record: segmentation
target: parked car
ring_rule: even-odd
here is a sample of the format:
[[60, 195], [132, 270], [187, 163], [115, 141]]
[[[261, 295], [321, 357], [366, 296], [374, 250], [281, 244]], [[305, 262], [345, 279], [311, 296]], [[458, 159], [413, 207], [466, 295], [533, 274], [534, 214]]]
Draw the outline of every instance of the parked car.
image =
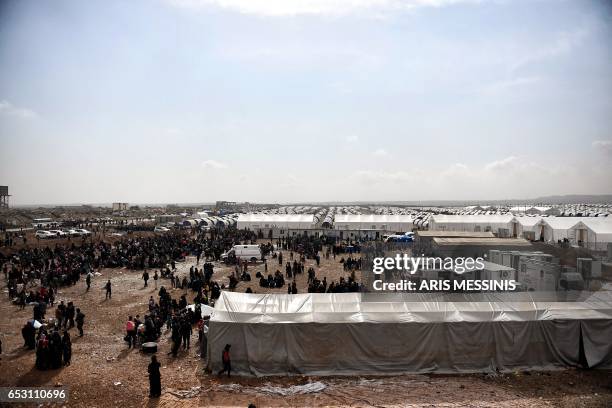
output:
[[384, 242], [413, 242], [413, 236], [411, 235], [391, 235], [384, 240]]
[[67, 236], [67, 234], [66, 233], [60, 230], [50, 230], [48, 231], [56, 237], [61, 238], [63, 238]]
[[79, 234], [73, 229], [62, 229], [62, 233], [63, 232], [68, 236], [79, 236]]
[[161, 226], [157, 226], [154, 228], [154, 232], [157, 233], [165, 233], [170, 231], [170, 229], [166, 227]]
[[48, 231], [44, 230], [38, 230], [35, 232], [35, 236], [40, 239], [51, 239], [56, 237], [57, 236]]
[[83, 229], [77, 228], [72, 230], [79, 236], [88, 236], [93, 234], [89, 231], [85, 229]]

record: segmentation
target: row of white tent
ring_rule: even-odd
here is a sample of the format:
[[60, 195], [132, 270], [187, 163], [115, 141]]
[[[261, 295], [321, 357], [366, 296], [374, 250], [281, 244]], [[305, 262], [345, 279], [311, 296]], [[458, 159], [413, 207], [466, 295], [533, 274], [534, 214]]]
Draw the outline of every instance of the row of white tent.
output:
[[393, 215], [377, 214], [349, 215], [343, 214], [335, 216], [334, 226], [334, 230], [362, 231], [379, 231], [406, 232], [414, 230], [415, 225], [415, 218], [411, 215], [401, 215], [397, 214]]
[[186, 226], [196, 227], [196, 226], [219, 227], [228, 227], [233, 226], [237, 224], [237, 215], [235, 214], [224, 216], [206, 216], [204, 212], [195, 217], [197, 218], [187, 219], [183, 220], [183, 225]]
[[[510, 214], [468, 215], [452, 215], [434, 214], [430, 216], [367, 214], [334, 214], [333, 229], [340, 231], [372, 231], [405, 232], [428, 226], [429, 230], [480, 232], [490, 231], [501, 237], [522, 237], [549, 242], [554, 242], [566, 239], [573, 243], [579, 242], [590, 245], [604, 245], [612, 241], [612, 217], [564, 217], [514, 216]], [[255, 213], [237, 215], [237, 229], [262, 230], [274, 229], [293, 230], [308, 230], [317, 228], [318, 218], [312, 214], [268, 214]]]
[[[419, 227], [428, 218], [416, 218], [411, 215], [354, 214], [327, 214], [324, 221], [331, 224], [325, 228], [333, 227], [334, 230], [347, 231], [373, 231], [396, 232], [407, 232]], [[300, 230], [316, 229], [319, 219], [317, 216], [308, 214], [268, 214], [255, 213], [251, 214], [240, 214], [237, 221], [237, 229], [247, 229], [255, 231], [273, 229]]]
[[488, 231], [502, 235], [523, 237], [526, 233], [530, 234], [532, 239], [553, 242], [566, 239], [573, 243], [581, 242], [590, 246], [605, 245], [612, 241], [612, 217], [544, 217], [514, 216], [510, 214], [502, 215], [438, 215], [431, 216], [429, 226], [430, 230], [479, 232]]
[[237, 229], [246, 229], [254, 231], [261, 230], [277, 229], [290, 230], [305, 230], [312, 229], [316, 226], [315, 217], [313, 214], [272, 214], [251, 213], [247, 214], [239, 214], [237, 221]]

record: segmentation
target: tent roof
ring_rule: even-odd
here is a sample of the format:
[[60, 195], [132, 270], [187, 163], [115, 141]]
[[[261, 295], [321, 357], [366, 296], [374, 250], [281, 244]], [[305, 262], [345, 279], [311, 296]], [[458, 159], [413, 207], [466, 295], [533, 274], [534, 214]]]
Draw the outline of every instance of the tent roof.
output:
[[336, 214], [335, 217], [335, 222], [338, 223], [404, 223], [412, 223], [414, 218], [410, 215], [388, 214]]
[[436, 223], [477, 223], [481, 224], [494, 223], [509, 223], [513, 219], [513, 215], [511, 214], [468, 215], [457, 215], [435, 214], [430, 218]]
[[580, 220], [580, 224], [581, 224], [590, 229], [594, 232], [598, 234], [612, 234], [612, 218], [608, 217], [587, 217], [589, 218], [584, 218]]
[[555, 230], [566, 230], [571, 228], [577, 224], [578, 222], [586, 220], [589, 217], [545, 217], [547, 218], [542, 218], [541, 223], [545, 224], [549, 226]]
[[448, 231], [432, 230], [434, 231], [426, 230], [421, 231], [417, 231], [416, 235], [423, 237], [462, 237], [485, 238], [495, 238], [494, 234], [491, 232], [482, 232], [460, 231]]
[[520, 217], [514, 217], [514, 220], [521, 224], [522, 226], [527, 227], [532, 227], [538, 224], [543, 218], [541, 217], [534, 217], [522, 216]]
[[518, 246], [531, 246], [530, 242], [524, 239], [520, 238], [469, 238], [471, 237], [463, 238], [454, 238], [436, 237], [432, 239], [436, 244], [441, 245], [479, 245], [483, 246], [488, 245], [501, 246], [505, 245]]
[[223, 291], [216, 304], [210, 322], [226, 322], [251, 324], [334, 323], [381, 323], [396, 322], [400, 323], [415, 322], [425, 323], [436, 322], [527, 321], [565, 319], [612, 319], [612, 292], [583, 293], [577, 301], [562, 301], [561, 297], [573, 292], [563, 292], [535, 293], [531, 292], [478, 294], [435, 294], [427, 293], [405, 294], [317, 293], [292, 295], [280, 294], [251, 294]]
[[248, 214], [240, 214], [238, 218], [239, 223], [251, 222], [260, 223], [314, 223], [314, 214], [271, 214], [251, 213]]

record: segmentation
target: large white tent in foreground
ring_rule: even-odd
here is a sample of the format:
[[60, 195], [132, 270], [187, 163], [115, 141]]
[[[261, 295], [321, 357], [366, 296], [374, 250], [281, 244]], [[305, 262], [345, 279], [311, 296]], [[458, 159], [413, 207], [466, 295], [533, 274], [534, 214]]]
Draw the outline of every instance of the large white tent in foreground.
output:
[[210, 323], [208, 344], [209, 368], [217, 372], [221, 367], [220, 355], [225, 344], [231, 344], [232, 371], [244, 375], [346, 375], [438, 372], [442, 373], [479, 372], [492, 370], [543, 369], [583, 365], [594, 368], [612, 368], [612, 293], [598, 292], [576, 302], [562, 302], [553, 293], [548, 301], [536, 301], [530, 293], [451, 295], [413, 294], [400, 298], [392, 294], [370, 298], [371, 294], [348, 293], [340, 294], [308, 294], [292, 295], [232, 293], [224, 291], [216, 304]]

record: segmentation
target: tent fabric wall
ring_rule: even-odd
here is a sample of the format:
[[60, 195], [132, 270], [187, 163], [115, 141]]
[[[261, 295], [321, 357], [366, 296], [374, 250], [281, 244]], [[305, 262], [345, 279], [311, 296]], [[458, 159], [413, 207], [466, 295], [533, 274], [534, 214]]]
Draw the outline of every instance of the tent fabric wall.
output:
[[483, 215], [449, 215], [435, 214], [430, 219], [429, 226], [429, 230], [460, 231], [468, 231], [472, 232], [481, 231], [491, 231], [495, 233], [500, 229], [511, 229], [511, 223], [514, 217], [510, 214], [502, 215], [497, 214]]
[[512, 222], [516, 224], [516, 237], [522, 237], [525, 232], [534, 232], [534, 240], [539, 240], [540, 232], [538, 228], [536, 228], [537, 224], [542, 220], [542, 217], [517, 216], [513, 218]]
[[391, 215], [365, 214], [335, 214], [334, 229], [338, 230], [361, 231], [375, 230], [393, 232], [410, 232], [414, 227], [414, 218], [410, 215], [401, 215], [397, 214]]
[[541, 220], [535, 228], [543, 230], [544, 235], [542, 239], [546, 242], [555, 242], [559, 240], [568, 239], [574, 242], [574, 231], [572, 228], [580, 221], [582, 217], [548, 217]]
[[310, 214], [259, 214], [251, 213], [249, 214], [240, 214], [237, 221], [237, 228], [240, 229], [258, 230], [281, 229], [289, 230], [290, 229], [298, 229], [302, 230], [315, 228], [314, 215]]
[[612, 347], [609, 341], [612, 335], [612, 296], [608, 293], [594, 295], [581, 302], [536, 301], [519, 293], [519, 299], [500, 296], [453, 295], [453, 301], [437, 301], [431, 296], [410, 296], [402, 301], [382, 296], [379, 301], [363, 301], [360, 294], [259, 295], [222, 292], [210, 321], [208, 367], [214, 371], [221, 368], [221, 352], [226, 343], [232, 345], [232, 370], [243, 375], [340, 375], [418, 373], [428, 372], [451, 373], [495, 370], [540, 369], [579, 365], [581, 338], [589, 366], [612, 368]]

